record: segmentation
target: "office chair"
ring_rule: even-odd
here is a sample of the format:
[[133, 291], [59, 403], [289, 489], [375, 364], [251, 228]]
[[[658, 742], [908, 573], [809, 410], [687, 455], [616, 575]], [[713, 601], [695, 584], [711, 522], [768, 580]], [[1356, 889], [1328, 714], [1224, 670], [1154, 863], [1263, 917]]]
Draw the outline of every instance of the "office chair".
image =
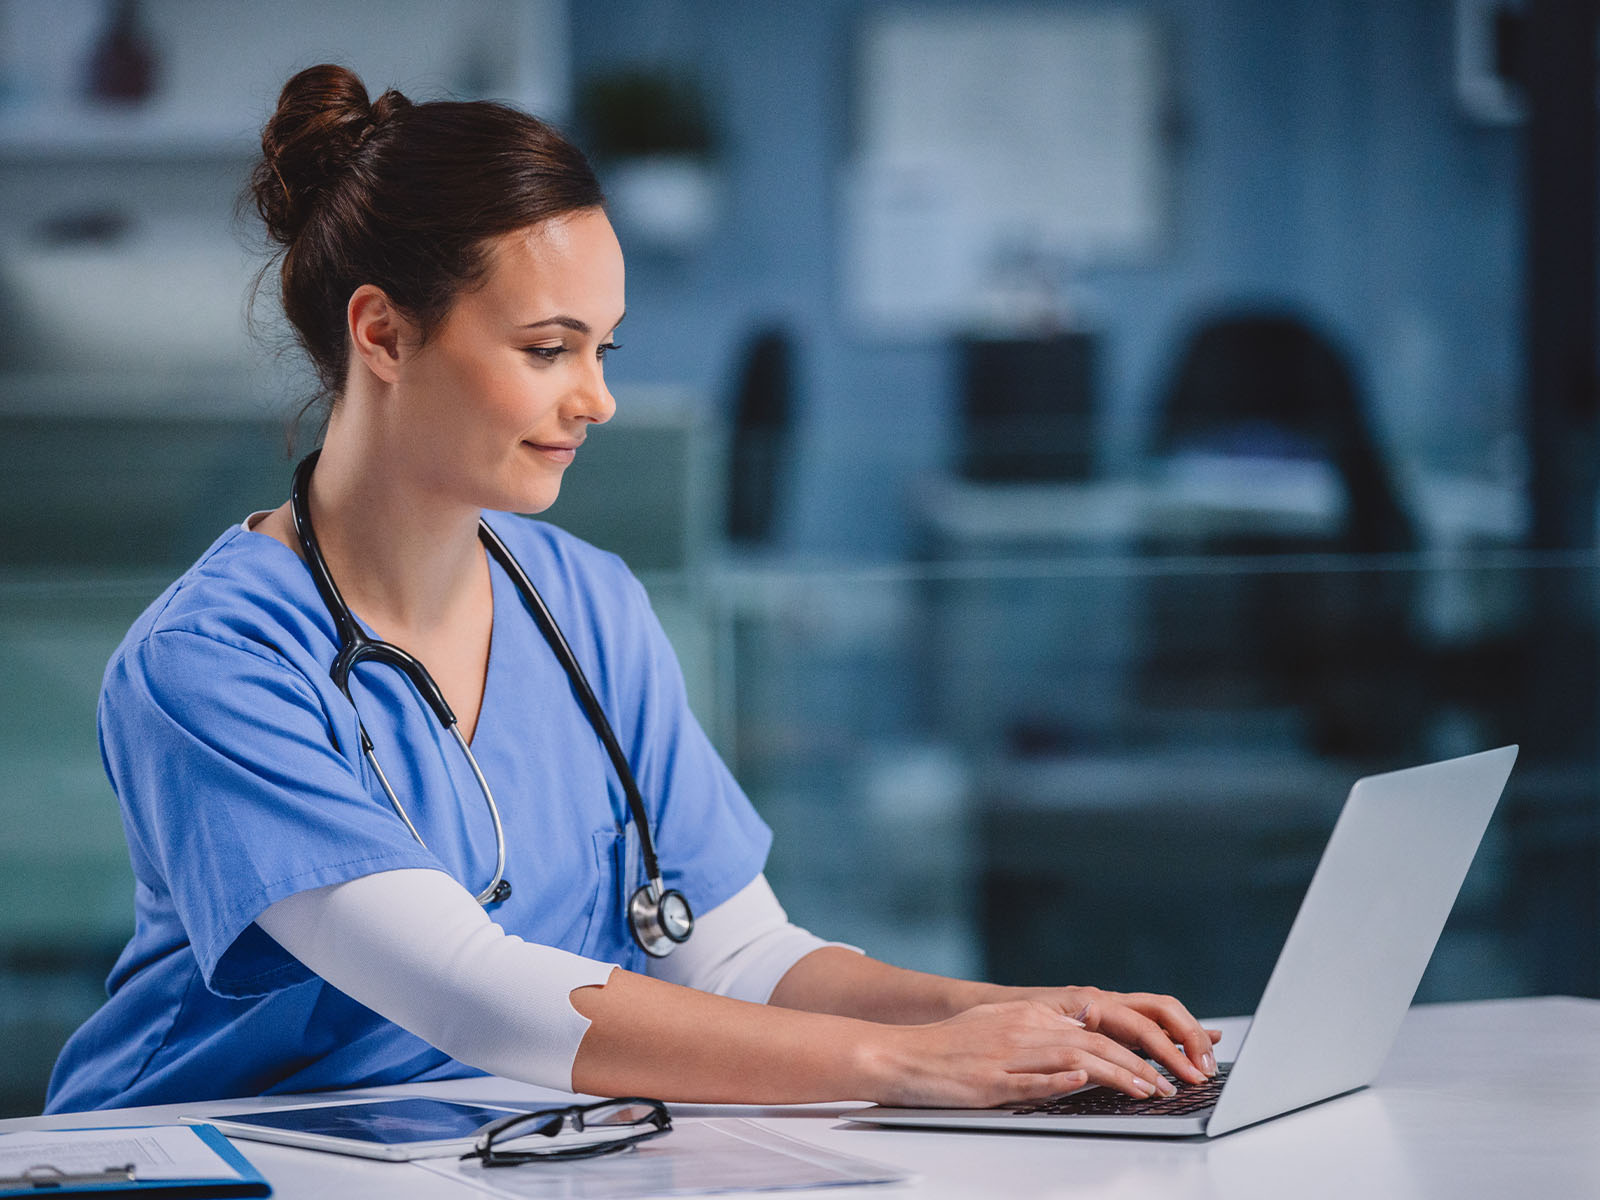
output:
[[1232, 314], [1203, 320], [1188, 337], [1163, 400], [1156, 448], [1159, 455], [1190, 448], [1319, 457], [1327, 461], [1343, 481], [1347, 496], [1347, 516], [1343, 533], [1333, 545], [1314, 547], [1357, 553], [1405, 552], [1417, 548], [1416, 536], [1374, 438], [1353, 371], [1342, 352], [1304, 318], [1294, 313], [1265, 311]]
[[[1151, 657], [1144, 679], [1180, 704], [1254, 707], [1289, 704], [1302, 713], [1310, 746], [1319, 753], [1360, 757], [1399, 752], [1419, 739], [1427, 674], [1411, 627], [1415, 578], [1375, 559], [1367, 571], [1228, 572], [1214, 578], [1195, 576], [1152, 594]], [[1326, 537], [1256, 534], [1207, 537], [1185, 545], [1166, 538], [1161, 548], [1213, 554], [1399, 554], [1417, 549], [1417, 535], [1375, 439], [1355, 372], [1344, 352], [1306, 317], [1290, 311], [1244, 310], [1202, 319], [1185, 338], [1163, 397], [1155, 441], [1159, 456], [1197, 450], [1236, 455], [1322, 460], [1345, 486], [1345, 517], [1338, 531]]]

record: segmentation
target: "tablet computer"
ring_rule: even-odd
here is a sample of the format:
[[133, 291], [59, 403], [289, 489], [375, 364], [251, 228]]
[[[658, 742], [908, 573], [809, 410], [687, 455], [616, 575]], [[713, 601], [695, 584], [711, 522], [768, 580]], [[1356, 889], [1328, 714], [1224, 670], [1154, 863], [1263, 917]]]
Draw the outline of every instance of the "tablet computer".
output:
[[535, 1108], [519, 1108], [423, 1097], [384, 1097], [309, 1104], [181, 1117], [184, 1122], [211, 1124], [227, 1136], [378, 1159], [398, 1161], [463, 1154], [473, 1148], [481, 1128], [514, 1113], [539, 1111]]

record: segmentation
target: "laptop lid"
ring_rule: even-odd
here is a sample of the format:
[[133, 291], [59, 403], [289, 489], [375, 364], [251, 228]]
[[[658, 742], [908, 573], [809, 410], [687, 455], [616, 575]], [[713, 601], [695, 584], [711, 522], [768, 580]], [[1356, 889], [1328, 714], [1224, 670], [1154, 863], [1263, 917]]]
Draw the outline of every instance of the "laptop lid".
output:
[[1516, 759], [1516, 745], [1360, 780], [1354, 785], [1320, 861], [1205, 1132], [1212, 1136], [1366, 1085], [1376, 1076], [1397, 1034]]
[[848, 1120], [890, 1125], [1175, 1136], [1202, 1133], [1212, 1137], [1365, 1086], [1375, 1077], [1392, 1045], [1517, 757], [1518, 747], [1509, 747], [1362, 779], [1352, 787], [1214, 1107], [1190, 1117], [1149, 1114], [1030, 1113], [1013, 1108], [956, 1110], [872, 1107], [845, 1115]]

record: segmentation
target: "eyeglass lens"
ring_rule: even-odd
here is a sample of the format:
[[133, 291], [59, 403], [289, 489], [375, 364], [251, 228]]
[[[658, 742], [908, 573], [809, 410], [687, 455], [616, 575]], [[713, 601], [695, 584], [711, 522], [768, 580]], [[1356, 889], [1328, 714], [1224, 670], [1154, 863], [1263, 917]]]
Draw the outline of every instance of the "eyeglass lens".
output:
[[[468, 1157], [481, 1157], [486, 1165], [507, 1164], [539, 1158], [578, 1157], [608, 1153], [669, 1130], [671, 1123], [662, 1105], [633, 1098], [568, 1109], [537, 1112], [506, 1119], [487, 1129], [476, 1153]], [[541, 1143], [529, 1140], [542, 1136], [552, 1138], [569, 1127], [577, 1136], [558, 1143]]]
[[615, 1102], [611, 1105], [578, 1111], [574, 1118], [584, 1128], [591, 1129], [606, 1126], [629, 1126], [648, 1123], [652, 1121], [660, 1110], [657, 1106], [637, 1101], [626, 1100]]

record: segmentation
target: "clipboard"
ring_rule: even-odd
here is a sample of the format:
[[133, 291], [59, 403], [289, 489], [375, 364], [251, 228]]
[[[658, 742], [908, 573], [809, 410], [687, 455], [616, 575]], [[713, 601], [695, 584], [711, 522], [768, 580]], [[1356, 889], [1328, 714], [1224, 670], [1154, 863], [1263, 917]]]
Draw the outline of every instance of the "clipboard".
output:
[[[270, 1197], [271, 1185], [218, 1130], [206, 1124], [85, 1128], [0, 1134], [0, 1154], [41, 1159], [16, 1173], [15, 1167], [0, 1167], [0, 1200], [16, 1197], [90, 1197], [121, 1194], [187, 1200], [198, 1197]], [[195, 1158], [218, 1165], [201, 1173], [176, 1177], [169, 1171], [147, 1169], [142, 1177], [138, 1161], [113, 1161], [97, 1167], [81, 1161], [88, 1154], [92, 1163], [107, 1156], [100, 1147], [134, 1143], [156, 1144], [170, 1140], [189, 1153], [183, 1161]], [[203, 1148], [183, 1144], [191, 1137], [203, 1142]], [[113, 1154], [113, 1158], [135, 1158], [134, 1154]], [[55, 1156], [65, 1167], [49, 1161], [47, 1156]]]

